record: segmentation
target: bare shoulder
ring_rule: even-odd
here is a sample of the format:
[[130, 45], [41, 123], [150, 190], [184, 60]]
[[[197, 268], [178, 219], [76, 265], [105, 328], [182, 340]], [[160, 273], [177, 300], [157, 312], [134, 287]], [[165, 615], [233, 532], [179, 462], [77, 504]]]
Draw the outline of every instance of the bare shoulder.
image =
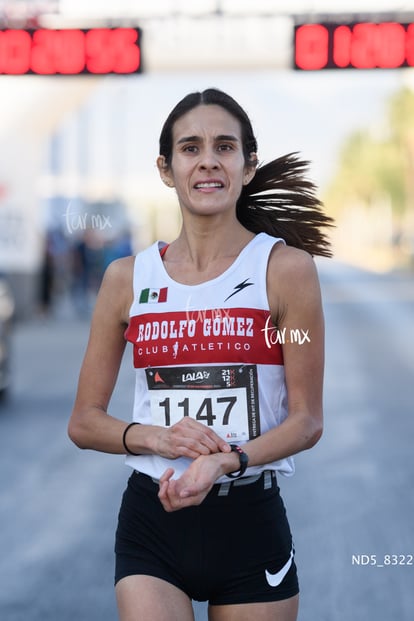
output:
[[112, 309], [125, 323], [128, 319], [128, 312], [133, 300], [133, 284], [134, 256], [130, 256], [118, 259], [110, 263], [105, 271], [98, 297], [98, 306], [107, 312]]
[[306, 251], [280, 243], [274, 245], [269, 262], [269, 275], [273, 278], [281, 279], [283, 280], [293, 278], [297, 281], [311, 277], [318, 279], [316, 267], [315, 263], [311, 255]]
[[280, 244], [276, 244], [272, 251], [269, 261], [267, 281], [269, 303], [272, 311], [272, 316], [284, 316], [288, 308], [292, 309], [299, 303], [303, 308], [306, 304], [320, 306], [320, 290], [319, 279], [315, 263], [311, 255], [307, 252], [297, 248]]
[[132, 283], [135, 256], [128, 256], [112, 261], [108, 266], [105, 272], [104, 280], [114, 286], [118, 286], [122, 287]]

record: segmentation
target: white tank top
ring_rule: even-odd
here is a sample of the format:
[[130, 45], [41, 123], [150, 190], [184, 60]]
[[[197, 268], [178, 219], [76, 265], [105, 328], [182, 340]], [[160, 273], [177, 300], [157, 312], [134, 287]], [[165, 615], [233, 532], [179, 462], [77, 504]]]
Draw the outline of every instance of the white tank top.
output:
[[[260, 233], [248, 243], [231, 266], [217, 278], [195, 285], [181, 284], [172, 279], [165, 269], [160, 252], [165, 243], [157, 242], [136, 256], [133, 280], [134, 298], [130, 311], [130, 321], [125, 334], [127, 340], [132, 343], [136, 376], [133, 421], [144, 424], [171, 426], [187, 415], [210, 427], [227, 441], [242, 444], [279, 425], [287, 417], [287, 397], [281, 344], [275, 338], [275, 329], [271, 321], [267, 293], [266, 278], [269, 256], [274, 244], [284, 240]], [[174, 468], [177, 479], [192, 461], [188, 458], [168, 459], [155, 455], [127, 456], [126, 463], [133, 468], [158, 479], [169, 466]], [[294, 463], [292, 457], [261, 466], [248, 467], [245, 477], [267, 469], [274, 469], [287, 476], [294, 474]]]

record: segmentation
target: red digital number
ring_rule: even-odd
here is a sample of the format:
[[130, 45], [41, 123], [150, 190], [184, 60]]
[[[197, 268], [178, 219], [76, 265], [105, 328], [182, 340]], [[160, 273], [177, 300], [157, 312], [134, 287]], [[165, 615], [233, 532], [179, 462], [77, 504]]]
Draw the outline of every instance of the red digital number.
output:
[[86, 38], [86, 66], [88, 71], [92, 73], [100, 74], [112, 72], [117, 73], [131, 73], [137, 71], [140, 66], [140, 51], [137, 44], [138, 38], [138, 32], [134, 29], [127, 28], [125, 29], [96, 29], [87, 33]]
[[86, 67], [89, 72], [96, 74], [101, 74], [110, 73], [113, 69], [114, 62], [113, 57], [113, 52], [110, 37], [111, 33], [110, 29], [105, 29], [94, 29], [86, 33], [85, 51], [86, 63]]
[[58, 73], [65, 74], [79, 74], [84, 70], [85, 64], [85, 56], [84, 33], [79, 30], [63, 30], [59, 31], [47, 30], [34, 31], [33, 38], [33, 44], [31, 62], [31, 68], [34, 73], [45, 75]]
[[390, 21], [378, 23], [364, 22], [339, 25], [335, 24], [311, 24], [301, 25], [296, 28], [295, 43], [295, 67], [299, 69], [312, 70], [331, 68], [344, 68], [369, 69], [378, 68], [387, 69], [398, 68], [404, 66], [414, 66], [414, 24], [405, 24]]
[[409, 66], [414, 67], [414, 24], [410, 24], [407, 29], [406, 42], [406, 61]]
[[26, 74], [30, 69], [31, 37], [27, 31], [21, 30], [7, 30], [0, 33], [0, 73], [13, 75]]
[[327, 65], [329, 56], [329, 31], [324, 25], [318, 24], [310, 24], [299, 27], [296, 31], [295, 60], [297, 67], [304, 70], [315, 70], [322, 69]]
[[396, 68], [402, 66], [406, 59], [406, 41], [407, 33], [404, 27], [398, 23], [391, 22], [378, 24], [377, 61], [377, 66], [381, 68]]
[[405, 46], [406, 32], [403, 26], [397, 23], [389, 22], [378, 24], [366, 23], [356, 24], [352, 31], [352, 35], [349, 42], [349, 63], [356, 68], [362, 69], [379, 68], [394, 68], [402, 66], [405, 61]]
[[113, 69], [114, 73], [132, 73], [137, 71], [140, 66], [140, 49], [138, 46], [138, 32], [134, 29], [128, 28], [112, 30], [112, 45], [113, 45], [115, 61]]
[[83, 73], [105, 74], [110, 73], [126, 74], [140, 71], [141, 60], [139, 42], [139, 30], [132, 28], [102, 28], [89, 30], [69, 29], [63, 30], [41, 29], [32, 31], [26, 30], [8, 30], [0, 31], [0, 73], [14, 75], [31, 73], [39, 75], [52, 75], [59, 74], [76, 75]]
[[333, 37], [333, 61], [336, 66], [342, 68], [349, 66], [351, 59], [351, 52], [352, 32], [349, 26], [339, 26], [334, 30]]
[[376, 65], [376, 51], [377, 31], [376, 24], [368, 23], [355, 24], [352, 31], [351, 54], [351, 63], [354, 67], [362, 69], [374, 68]]

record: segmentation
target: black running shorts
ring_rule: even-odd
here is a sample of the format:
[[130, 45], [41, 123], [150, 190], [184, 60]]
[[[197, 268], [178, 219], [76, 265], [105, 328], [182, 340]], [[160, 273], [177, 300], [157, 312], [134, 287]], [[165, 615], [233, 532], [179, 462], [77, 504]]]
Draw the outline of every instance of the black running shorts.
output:
[[129, 575], [143, 574], [158, 577], [178, 587], [194, 600], [209, 601], [210, 605], [235, 604], [276, 601], [295, 596], [299, 590], [291, 534], [275, 473], [267, 471], [251, 482], [252, 478], [235, 480], [222, 485], [216, 484], [200, 506], [190, 507], [169, 513], [164, 510], [157, 496], [159, 487], [149, 476], [134, 472], [131, 476], [121, 504], [115, 545], [116, 559], [115, 583]]

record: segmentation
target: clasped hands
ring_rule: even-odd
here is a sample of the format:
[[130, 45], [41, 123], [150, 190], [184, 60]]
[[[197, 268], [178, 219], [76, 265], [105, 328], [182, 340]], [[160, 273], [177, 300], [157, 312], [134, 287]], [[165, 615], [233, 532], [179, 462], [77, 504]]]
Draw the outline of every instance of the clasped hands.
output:
[[199, 505], [204, 499], [212, 487], [217, 478], [223, 474], [223, 454], [231, 452], [230, 446], [211, 429], [189, 417], [185, 417], [170, 428], [160, 428], [156, 446], [156, 453], [166, 458], [173, 459], [180, 457], [187, 457], [194, 460], [179, 479], [173, 479], [174, 469], [169, 467], [160, 478], [159, 498], [165, 510], [169, 512], [193, 505]]

